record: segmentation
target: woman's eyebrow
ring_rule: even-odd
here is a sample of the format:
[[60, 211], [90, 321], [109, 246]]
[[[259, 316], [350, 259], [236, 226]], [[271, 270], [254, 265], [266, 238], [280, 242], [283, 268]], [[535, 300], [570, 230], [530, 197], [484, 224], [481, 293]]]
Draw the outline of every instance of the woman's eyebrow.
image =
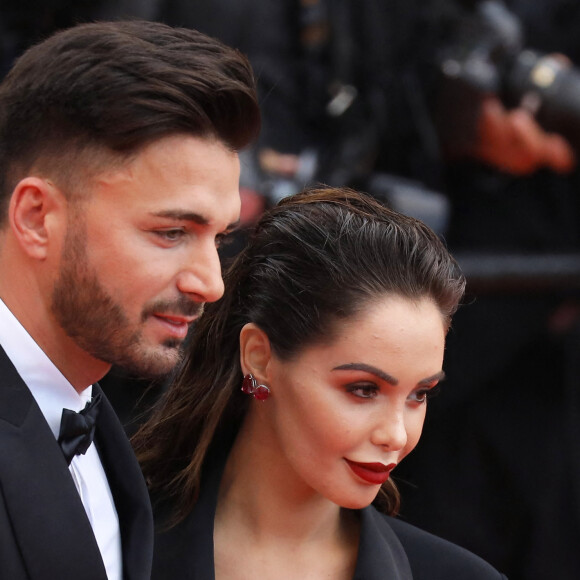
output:
[[438, 382], [444, 380], [446, 376], [444, 371], [441, 371], [437, 373], [420, 381], [419, 380], [419, 385], [426, 385], [430, 384], [434, 382]]
[[370, 373], [378, 377], [384, 381], [394, 386], [398, 384], [399, 380], [395, 378], [382, 370], [370, 365], [363, 363], [346, 363], [348, 364], [339, 365], [331, 370], [357, 370]]
[[[378, 377], [389, 384], [396, 386], [400, 381], [382, 370], [370, 365], [363, 363], [346, 363], [348, 364], [341, 365], [334, 368], [331, 370], [358, 370], [372, 374]], [[434, 382], [442, 381], [445, 377], [444, 371], [439, 372], [418, 382], [419, 385], [428, 385]]]

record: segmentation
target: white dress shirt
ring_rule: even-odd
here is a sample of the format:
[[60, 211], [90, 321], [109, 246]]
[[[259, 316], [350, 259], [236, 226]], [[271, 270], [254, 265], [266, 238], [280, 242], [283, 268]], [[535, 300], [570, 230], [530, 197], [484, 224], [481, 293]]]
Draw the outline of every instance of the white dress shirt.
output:
[[[79, 412], [92, 397], [92, 384], [79, 394], [57, 368], [7, 307], [0, 298], [0, 344], [33, 395], [55, 437], [59, 434], [62, 411], [65, 408]], [[95, 445], [92, 442], [85, 455], [77, 455], [72, 459], [69, 469], [93, 530], [107, 572], [108, 580], [122, 580], [122, 562], [121, 541], [118, 517], [107, 478]]]

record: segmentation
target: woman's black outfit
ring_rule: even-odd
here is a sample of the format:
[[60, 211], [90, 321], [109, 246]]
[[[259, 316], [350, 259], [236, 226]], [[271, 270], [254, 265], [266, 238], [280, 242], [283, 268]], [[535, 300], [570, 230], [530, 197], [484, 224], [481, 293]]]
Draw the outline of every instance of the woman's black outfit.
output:
[[[360, 510], [361, 526], [360, 541], [355, 573], [353, 580], [498, 580], [506, 578], [482, 559], [460, 547], [399, 520], [380, 513], [372, 506]], [[212, 453], [206, 469], [200, 496], [192, 512], [177, 525], [167, 530], [163, 526], [172, 514], [170, 505], [166, 502], [156, 505], [158, 532], [156, 536], [152, 580], [214, 580], [214, 566], [213, 527], [219, 489], [228, 451]]]

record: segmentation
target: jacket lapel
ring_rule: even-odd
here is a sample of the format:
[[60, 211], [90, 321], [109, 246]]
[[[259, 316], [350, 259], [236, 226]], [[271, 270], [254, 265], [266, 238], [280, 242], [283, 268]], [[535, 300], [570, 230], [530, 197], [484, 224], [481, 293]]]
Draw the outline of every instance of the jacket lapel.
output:
[[105, 569], [90, 524], [60, 448], [33, 397], [5, 353], [0, 347], [0, 467], [0, 485], [12, 529], [31, 579], [38, 580], [49, 578], [82, 578], [86, 580], [106, 580]]
[[382, 580], [386, 578], [394, 580], [412, 580], [412, 573], [407, 556], [401, 543], [384, 518], [373, 506], [360, 510], [361, 522], [361, 528], [359, 550], [355, 572], [353, 580]]
[[[153, 520], [148, 493], [143, 476], [126, 435], [111, 405], [104, 395], [98, 419], [95, 440], [110, 486], [119, 518], [122, 541], [124, 580], [141, 580], [150, 578], [153, 549]], [[103, 391], [95, 384], [93, 394]]]

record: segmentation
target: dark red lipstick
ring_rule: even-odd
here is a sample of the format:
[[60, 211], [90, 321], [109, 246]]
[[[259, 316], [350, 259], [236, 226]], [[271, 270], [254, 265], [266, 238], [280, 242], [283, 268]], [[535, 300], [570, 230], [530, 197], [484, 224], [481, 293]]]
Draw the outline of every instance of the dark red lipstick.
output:
[[356, 462], [345, 459], [345, 460], [355, 475], [369, 484], [380, 485], [387, 481], [392, 470], [397, 465], [393, 463], [386, 465], [379, 463], [364, 463]]

